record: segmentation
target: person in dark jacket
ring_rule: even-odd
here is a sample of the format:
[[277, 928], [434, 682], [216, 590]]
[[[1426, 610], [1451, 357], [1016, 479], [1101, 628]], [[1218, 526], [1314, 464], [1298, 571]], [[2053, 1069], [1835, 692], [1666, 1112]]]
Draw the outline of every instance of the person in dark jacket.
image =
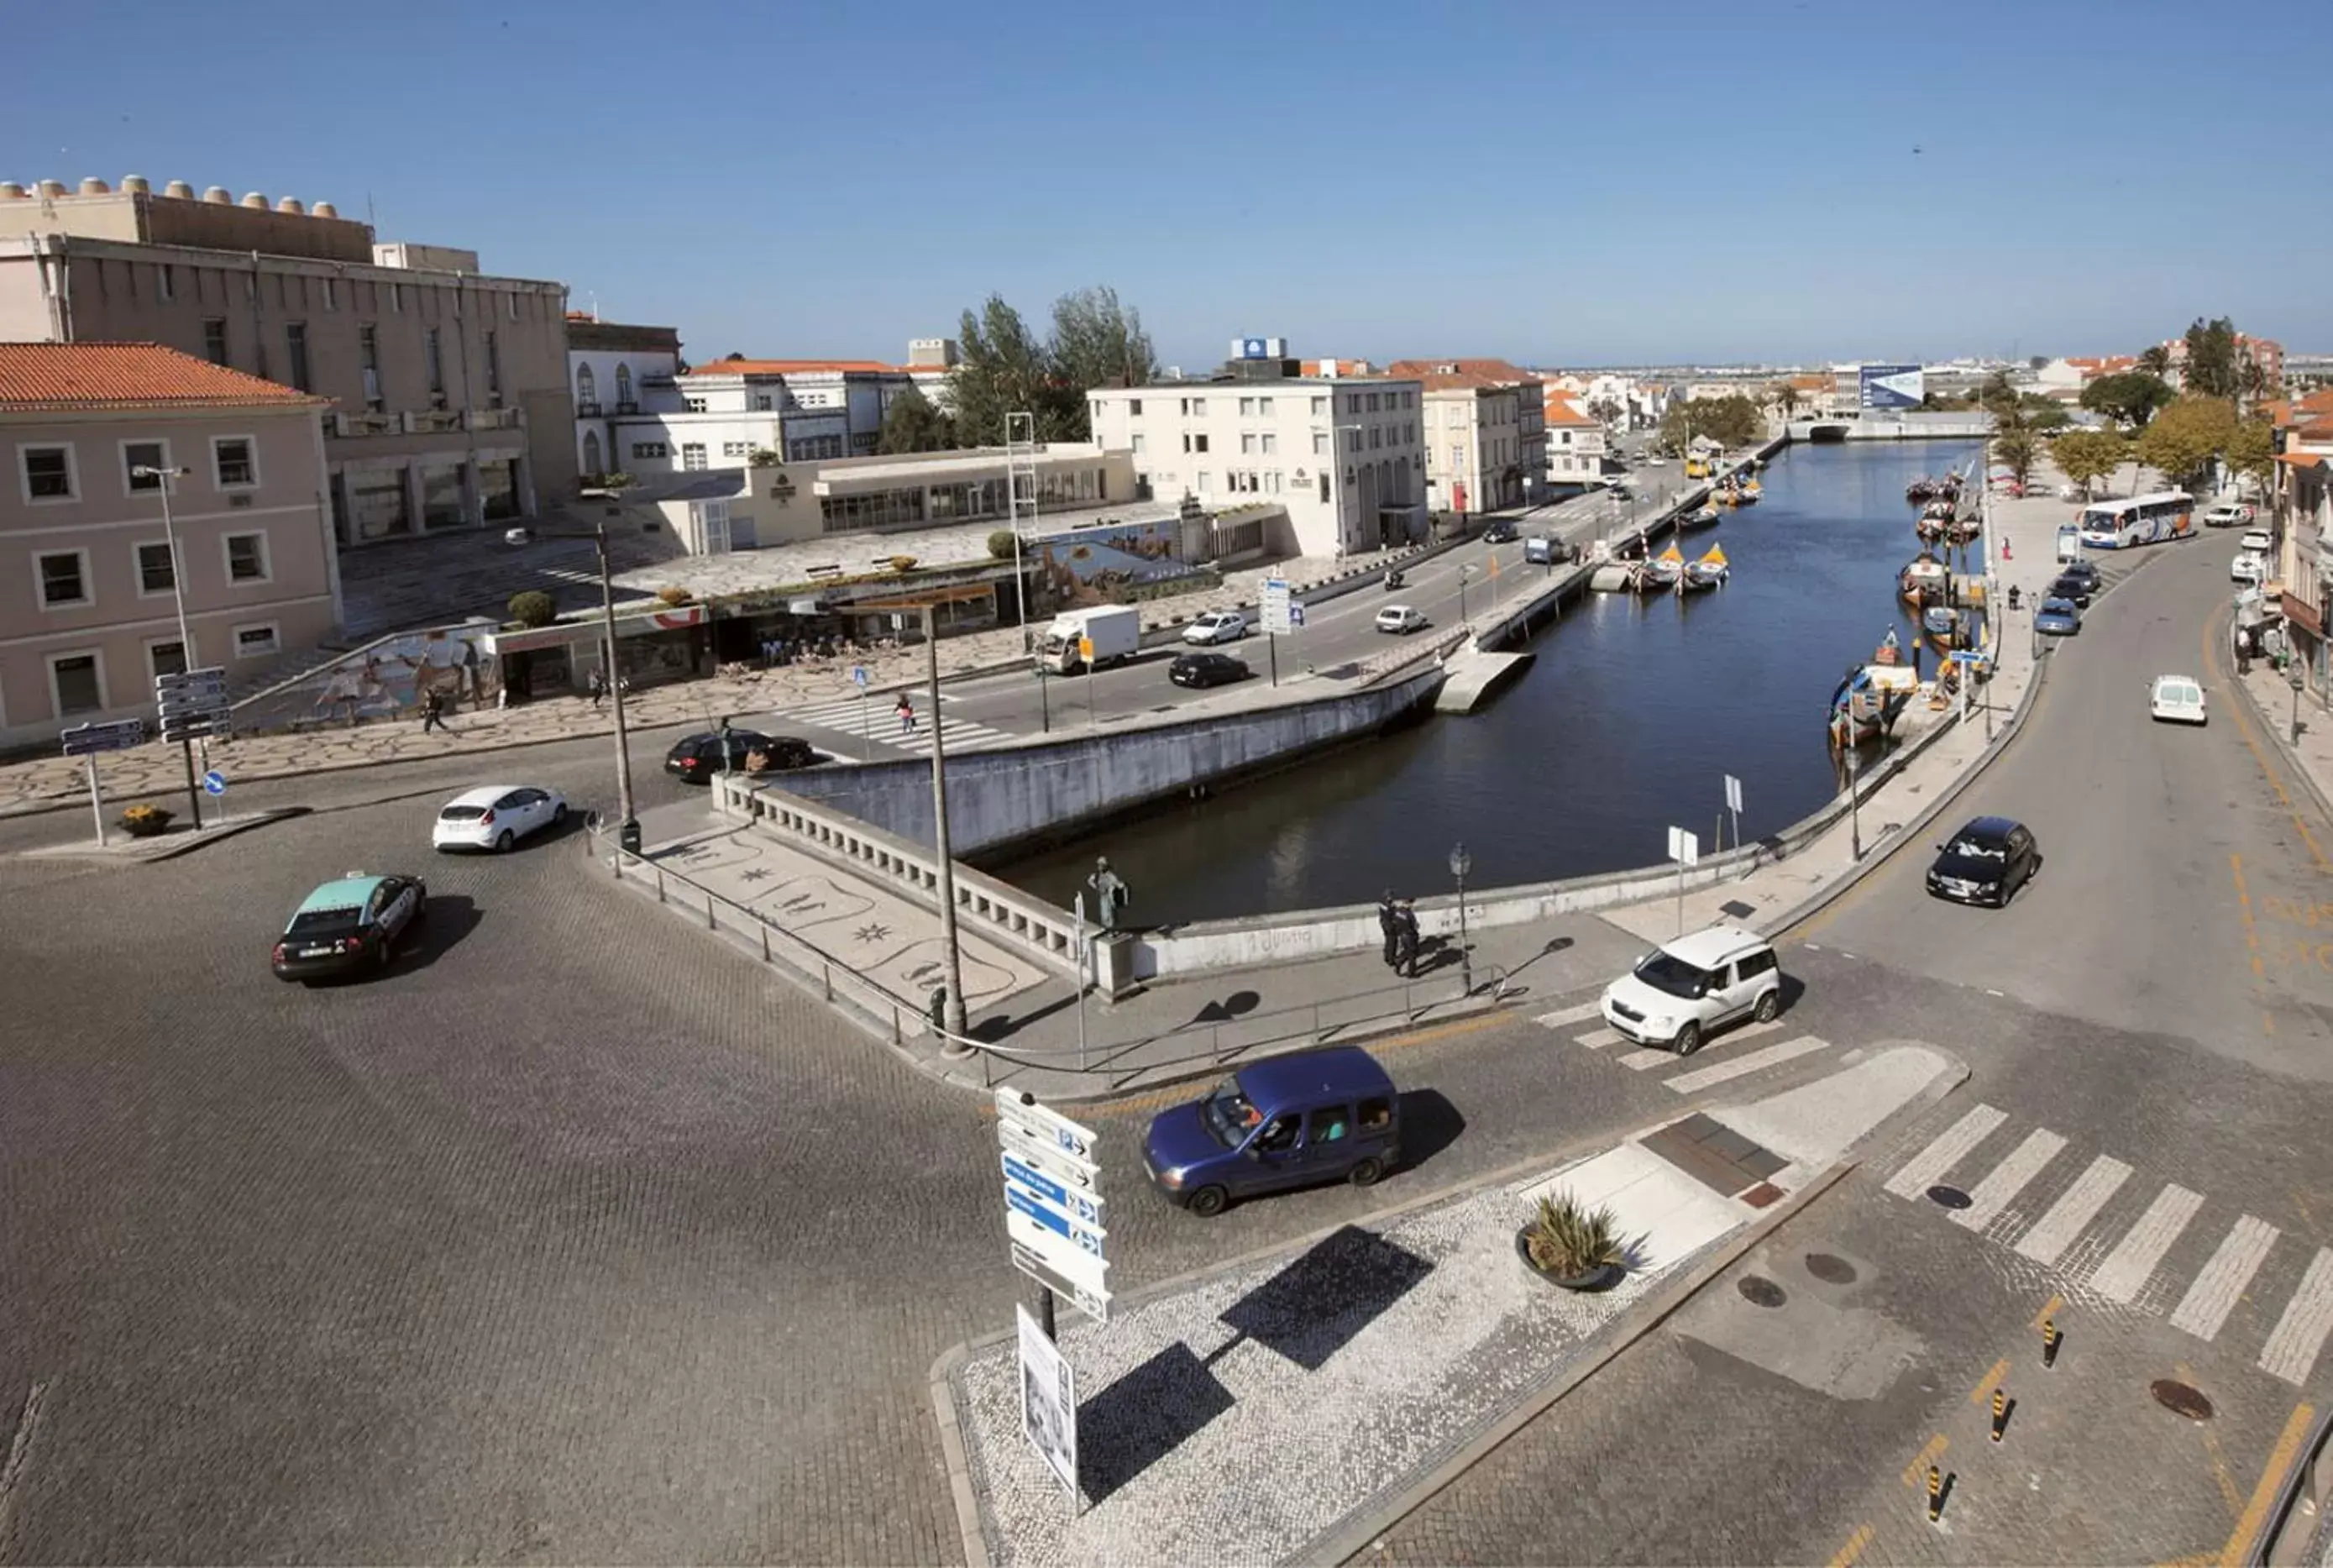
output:
[[1416, 978], [1420, 937], [1413, 899], [1404, 899], [1396, 913], [1398, 925], [1397, 936], [1397, 970], [1405, 978]]
[[1378, 912], [1383, 943], [1382, 960], [1389, 968], [1397, 965], [1400, 922], [1394, 892], [1389, 889], [1385, 890]]

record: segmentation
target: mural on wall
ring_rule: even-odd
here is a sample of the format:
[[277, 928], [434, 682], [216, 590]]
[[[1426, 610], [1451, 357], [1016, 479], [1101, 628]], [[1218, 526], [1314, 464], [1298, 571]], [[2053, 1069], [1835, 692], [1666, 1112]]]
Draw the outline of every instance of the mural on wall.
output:
[[481, 650], [478, 640], [493, 632], [491, 625], [418, 631], [381, 640], [308, 673], [293, 683], [235, 707], [235, 728], [244, 733], [417, 716], [430, 691], [446, 692], [456, 709], [491, 706], [500, 696], [495, 661]]
[[1039, 580], [1056, 603], [1096, 602], [1107, 598], [1114, 590], [1188, 575], [1195, 569], [1181, 556], [1183, 524], [1177, 517], [1140, 523], [1107, 524], [1048, 535], [1036, 542]]

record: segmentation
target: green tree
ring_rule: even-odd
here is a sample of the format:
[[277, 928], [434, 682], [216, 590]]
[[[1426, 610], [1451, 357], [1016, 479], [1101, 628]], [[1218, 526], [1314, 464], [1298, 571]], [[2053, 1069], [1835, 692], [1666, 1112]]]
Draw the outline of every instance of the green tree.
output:
[[918, 389], [911, 386], [895, 397], [885, 412], [875, 451], [882, 455], [899, 455], [946, 450], [957, 445], [952, 422]]
[[2020, 424], [2002, 428], [1992, 439], [1992, 451], [1994, 461], [2008, 469], [2022, 489], [2040, 455], [2040, 440], [2033, 432]]
[[2230, 319], [2223, 317], [2207, 322], [2199, 317], [2184, 333], [2185, 354], [2183, 371], [2184, 390], [2190, 394], [2234, 400], [2242, 390], [2235, 331]]
[[1765, 420], [1756, 403], [1744, 394], [1735, 393], [1717, 398], [1672, 402], [1663, 418], [1656, 445], [1672, 455], [1684, 454], [1695, 438], [1707, 439], [1729, 449], [1753, 445], [1765, 438]]
[[2104, 414], [2133, 428], [2144, 428], [2157, 411], [2172, 402], [2176, 396], [2162, 379], [2141, 370], [2098, 377], [2082, 389], [2079, 403], [2086, 409]]
[[1788, 380], [1774, 383], [1770, 390], [1770, 399], [1784, 421], [1790, 420], [1803, 400], [1797, 388]]
[[2069, 480], [2081, 486], [2088, 499], [2095, 482], [2111, 475], [2128, 457], [2129, 441], [2118, 432], [2111, 429], [2072, 429], [2058, 437], [2052, 444], [2051, 457]]
[[[956, 440], [966, 447], [1002, 446], [1007, 439], [1007, 414], [1025, 411], [1034, 414], [1038, 440], [1074, 439], [1070, 409], [1064, 407], [1052, 374], [1048, 348], [1031, 332], [1020, 313], [999, 296], [990, 295], [978, 315], [967, 309], [962, 316], [959, 333], [962, 359], [948, 379]], [[1083, 399], [1075, 399], [1081, 417]]]
[[1078, 417], [1089, 426], [1079, 438], [1090, 438], [1089, 407], [1082, 392], [1099, 387], [1138, 387], [1156, 378], [1157, 365], [1152, 345], [1137, 311], [1123, 305], [1113, 288], [1098, 285], [1062, 296], [1053, 306], [1052, 332], [1048, 348], [1056, 378], [1076, 395]]
[[2240, 410], [2256, 407], [2272, 390], [2268, 373], [2256, 358], [2247, 353], [2241, 361], [2238, 373]]
[[2019, 405], [2024, 428], [2038, 432], [2049, 432], [2061, 428], [2070, 423], [2070, 417], [2060, 404], [2046, 395], [2029, 392], [2021, 395]]
[[2229, 469], [2240, 476], [2252, 481], [2265, 494], [2270, 485], [2274, 468], [2274, 440], [2272, 422], [2263, 418], [2244, 418], [2236, 424], [2222, 453]]
[[2160, 472], [2172, 484], [2185, 485], [2202, 474], [2213, 459], [2225, 450], [2234, 438], [2236, 423], [2232, 405], [2219, 397], [2205, 395], [2184, 396], [2162, 410], [2139, 436], [2135, 454], [2139, 462]]
[[2171, 358], [2168, 346], [2157, 343], [2143, 351], [2136, 357], [2136, 370], [2159, 380], [2167, 378], [2170, 367]]
[[524, 591], [514, 595], [508, 601], [507, 609], [510, 620], [522, 628], [533, 628], [550, 625], [556, 620], [556, 605], [551, 594], [541, 591]]

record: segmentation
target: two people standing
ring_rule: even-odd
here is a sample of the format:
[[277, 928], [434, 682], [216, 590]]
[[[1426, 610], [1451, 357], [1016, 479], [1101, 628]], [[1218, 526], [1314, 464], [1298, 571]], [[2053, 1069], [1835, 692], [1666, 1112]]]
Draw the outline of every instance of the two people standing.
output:
[[1419, 945], [1419, 930], [1412, 899], [1397, 899], [1391, 889], [1385, 891], [1378, 911], [1383, 940], [1383, 960], [1404, 978], [1416, 977]]

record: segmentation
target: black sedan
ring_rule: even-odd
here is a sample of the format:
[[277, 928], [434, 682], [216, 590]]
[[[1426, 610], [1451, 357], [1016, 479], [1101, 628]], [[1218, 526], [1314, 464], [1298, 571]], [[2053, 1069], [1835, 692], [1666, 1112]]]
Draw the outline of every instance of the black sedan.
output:
[[725, 770], [724, 746], [726, 742], [725, 771], [738, 773], [793, 770], [815, 765], [819, 755], [807, 741], [793, 736], [776, 736], [742, 728], [719, 732], [702, 732], [681, 737], [668, 752], [663, 766], [667, 774], [683, 782], [709, 784], [714, 776]]
[[2070, 567], [2061, 572], [2045, 592], [2044, 598], [2058, 598], [2070, 601], [2079, 607], [2088, 609], [2100, 584], [2095, 569], [2083, 565], [2079, 570]]
[[388, 969], [397, 946], [426, 918], [427, 890], [420, 878], [354, 871], [319, 886], [301, 903], [272, 950], [272, 968], [278, 979], [304, 982]]
[[1502, 519], [1492, 522], [1486, 528], [1483, 535], [1483, 541], [1492, 544], [1511, 542], [1519, 537], [1515, 525], [1511, 520]]
[[1169, 667], [1168, 677], [1171, 683], [1187, 688], [1205, 688], [1238, 682], [1249, 677], [1252, 669], [1244, 661], [1230, 655], [1208, 652], [1195, 652], [1179, 655]]
[[1937, 846], [1938, 854], [1925, 876], [1930, 895], [1964, 903], [2005, 907], [2016, 891], [2033, 876], [2042, 860], [2033, 836], [2026, 826], [2003, 817], [1983, 816], [1973, 819], [1944, 843]]

